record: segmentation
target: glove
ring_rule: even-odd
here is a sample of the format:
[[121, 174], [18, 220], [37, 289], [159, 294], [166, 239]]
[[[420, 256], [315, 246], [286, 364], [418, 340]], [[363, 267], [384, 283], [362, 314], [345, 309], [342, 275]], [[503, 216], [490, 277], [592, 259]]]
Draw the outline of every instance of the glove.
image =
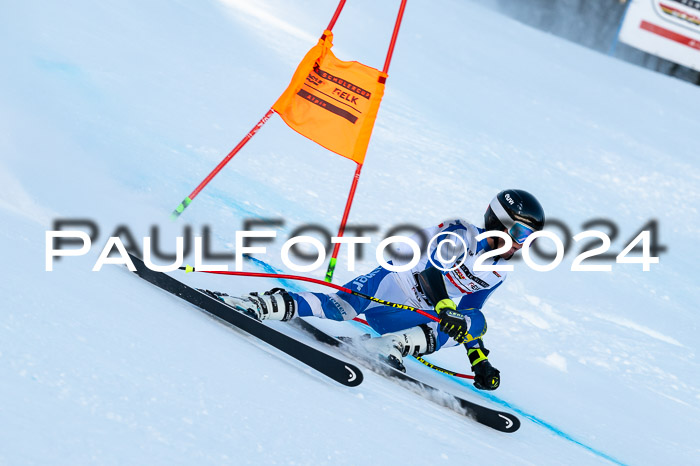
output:
[[488, 360], [485, 359], [472, 366], [472, 370], [475, 374], [474, 385], [477, 389], [484, 390], [494, 390], [498, 388], [500, 384], [500, 372], [490, 364]]
[[440, 330], [450, 336], [458, 343], [462, 343], [468, 331], [468, 325], [463, 315], [457, 311], [455, 303], [451, 299], [447, 298], [438, 302], [435, 309], [440, 319], [439, 326]]

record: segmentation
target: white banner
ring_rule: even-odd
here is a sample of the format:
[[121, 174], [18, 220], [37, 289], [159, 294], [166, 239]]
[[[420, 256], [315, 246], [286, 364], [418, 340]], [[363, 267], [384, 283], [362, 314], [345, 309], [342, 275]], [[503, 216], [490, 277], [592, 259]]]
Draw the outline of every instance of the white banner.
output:
[[619, 40], [633, 47], [693, 69], [700, 71], [700, 0], [631, 0], [619, 36]]

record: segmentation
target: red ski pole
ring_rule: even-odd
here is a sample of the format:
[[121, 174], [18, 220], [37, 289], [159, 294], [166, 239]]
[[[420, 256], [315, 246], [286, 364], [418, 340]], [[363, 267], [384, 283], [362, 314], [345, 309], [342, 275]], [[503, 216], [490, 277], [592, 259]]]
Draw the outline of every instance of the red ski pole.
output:
[[195, 270], [194, 267], [187, 266], [179, 268], [188, 272], [201, 272], [215, 274], [239, 276], [266, 277], [264, 278], [288, 279], [302, 281], [313, 283], [325, 286], [375, 302], [383, 305], [415, 312], [424, 316], [438, 323], [440, 319], [435, 314], [430, 311], [423, 310], [406, 305], [391, 302], [355, 291], [345, 287], [313, 278], [294, 275], [256, 272], [222, 271]]

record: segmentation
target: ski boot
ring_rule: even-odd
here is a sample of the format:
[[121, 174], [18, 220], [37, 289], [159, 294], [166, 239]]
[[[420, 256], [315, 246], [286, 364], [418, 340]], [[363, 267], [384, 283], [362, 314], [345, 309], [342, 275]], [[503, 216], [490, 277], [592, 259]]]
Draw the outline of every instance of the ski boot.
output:
[[378, 337], [365, 340], [361, 342], [364, 349], [373, 355], [377, 355], [379, 358], [390, 366], [402, 372], [407, 372], [403, 362], [403, 358], [409, 355], [416, 356], [429, 354], [435, 351], [436, 343], [436, 338], [431, 328], [423, 324], [406, 330], [402, 332], [390, 333]]
[[206, 290], [200, 290], [221, 300], [230, 306], [260, 321], [267, 320], [287, 321], [296, 316], [296, 303], [292, 297], [282, 288], [275, 288], [262, 294], [255, 292], [238, 297], [229, 295], [225, 293]]

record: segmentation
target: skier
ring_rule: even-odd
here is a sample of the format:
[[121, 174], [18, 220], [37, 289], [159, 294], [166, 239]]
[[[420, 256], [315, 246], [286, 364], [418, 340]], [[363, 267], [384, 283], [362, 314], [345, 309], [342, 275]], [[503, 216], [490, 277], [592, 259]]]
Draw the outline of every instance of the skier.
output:
[[[370, 326], [382, 336], [363, 341], [365, 348], [399, 370], [405, 371], [402, 357], [425, 355], [446, 347], [465, 343], [474, 375], [474, 387], [485, 390], [494, 390], [500, 385], [500, 372], [489, 363], [482, 338], [487, 328], [486, 321], [481, 309], [489, 296], [506, 278], [507, 272], [474, 271], [474, 263], [480, 256], [505, 244], [502, 238], [490, 237], [477, 242], [474, 238], [485, 231], [497, 230], [508, 233], [514, 242], [510, 250], [495, 258], [490, 264], [497, 265], [512, 258], [530, 234], [543, 228], [545, 219], [543, 208], [534, 196], [524, 190], [508, 189], [498, 193], [489, 204], [484, 216], [484, 230], [459, 219], [423, 230], [426, 238], [434, 238], [422, 253], [418, 264], [408, 271], [392, 272], [380, 266], [369, 273], [358, 277], [346, 284], [345, 287], [389, 301], [423, 309], [434, 308], [440, 321], [436, 322], [415, 312], [382, 305], [344, 292], [329, 294], [306, 292], [295, 293], [279, 288], [261, 294], [253, 293], [239, 297], [216, 293], [224, 302], [261, 320], [276, 320], [287, 321], [293, 318], [313, 316], [339, 321], [350, 320], [363, 312]], [[442, 242], [446, 239], [452, 239], [452, 243]]]

